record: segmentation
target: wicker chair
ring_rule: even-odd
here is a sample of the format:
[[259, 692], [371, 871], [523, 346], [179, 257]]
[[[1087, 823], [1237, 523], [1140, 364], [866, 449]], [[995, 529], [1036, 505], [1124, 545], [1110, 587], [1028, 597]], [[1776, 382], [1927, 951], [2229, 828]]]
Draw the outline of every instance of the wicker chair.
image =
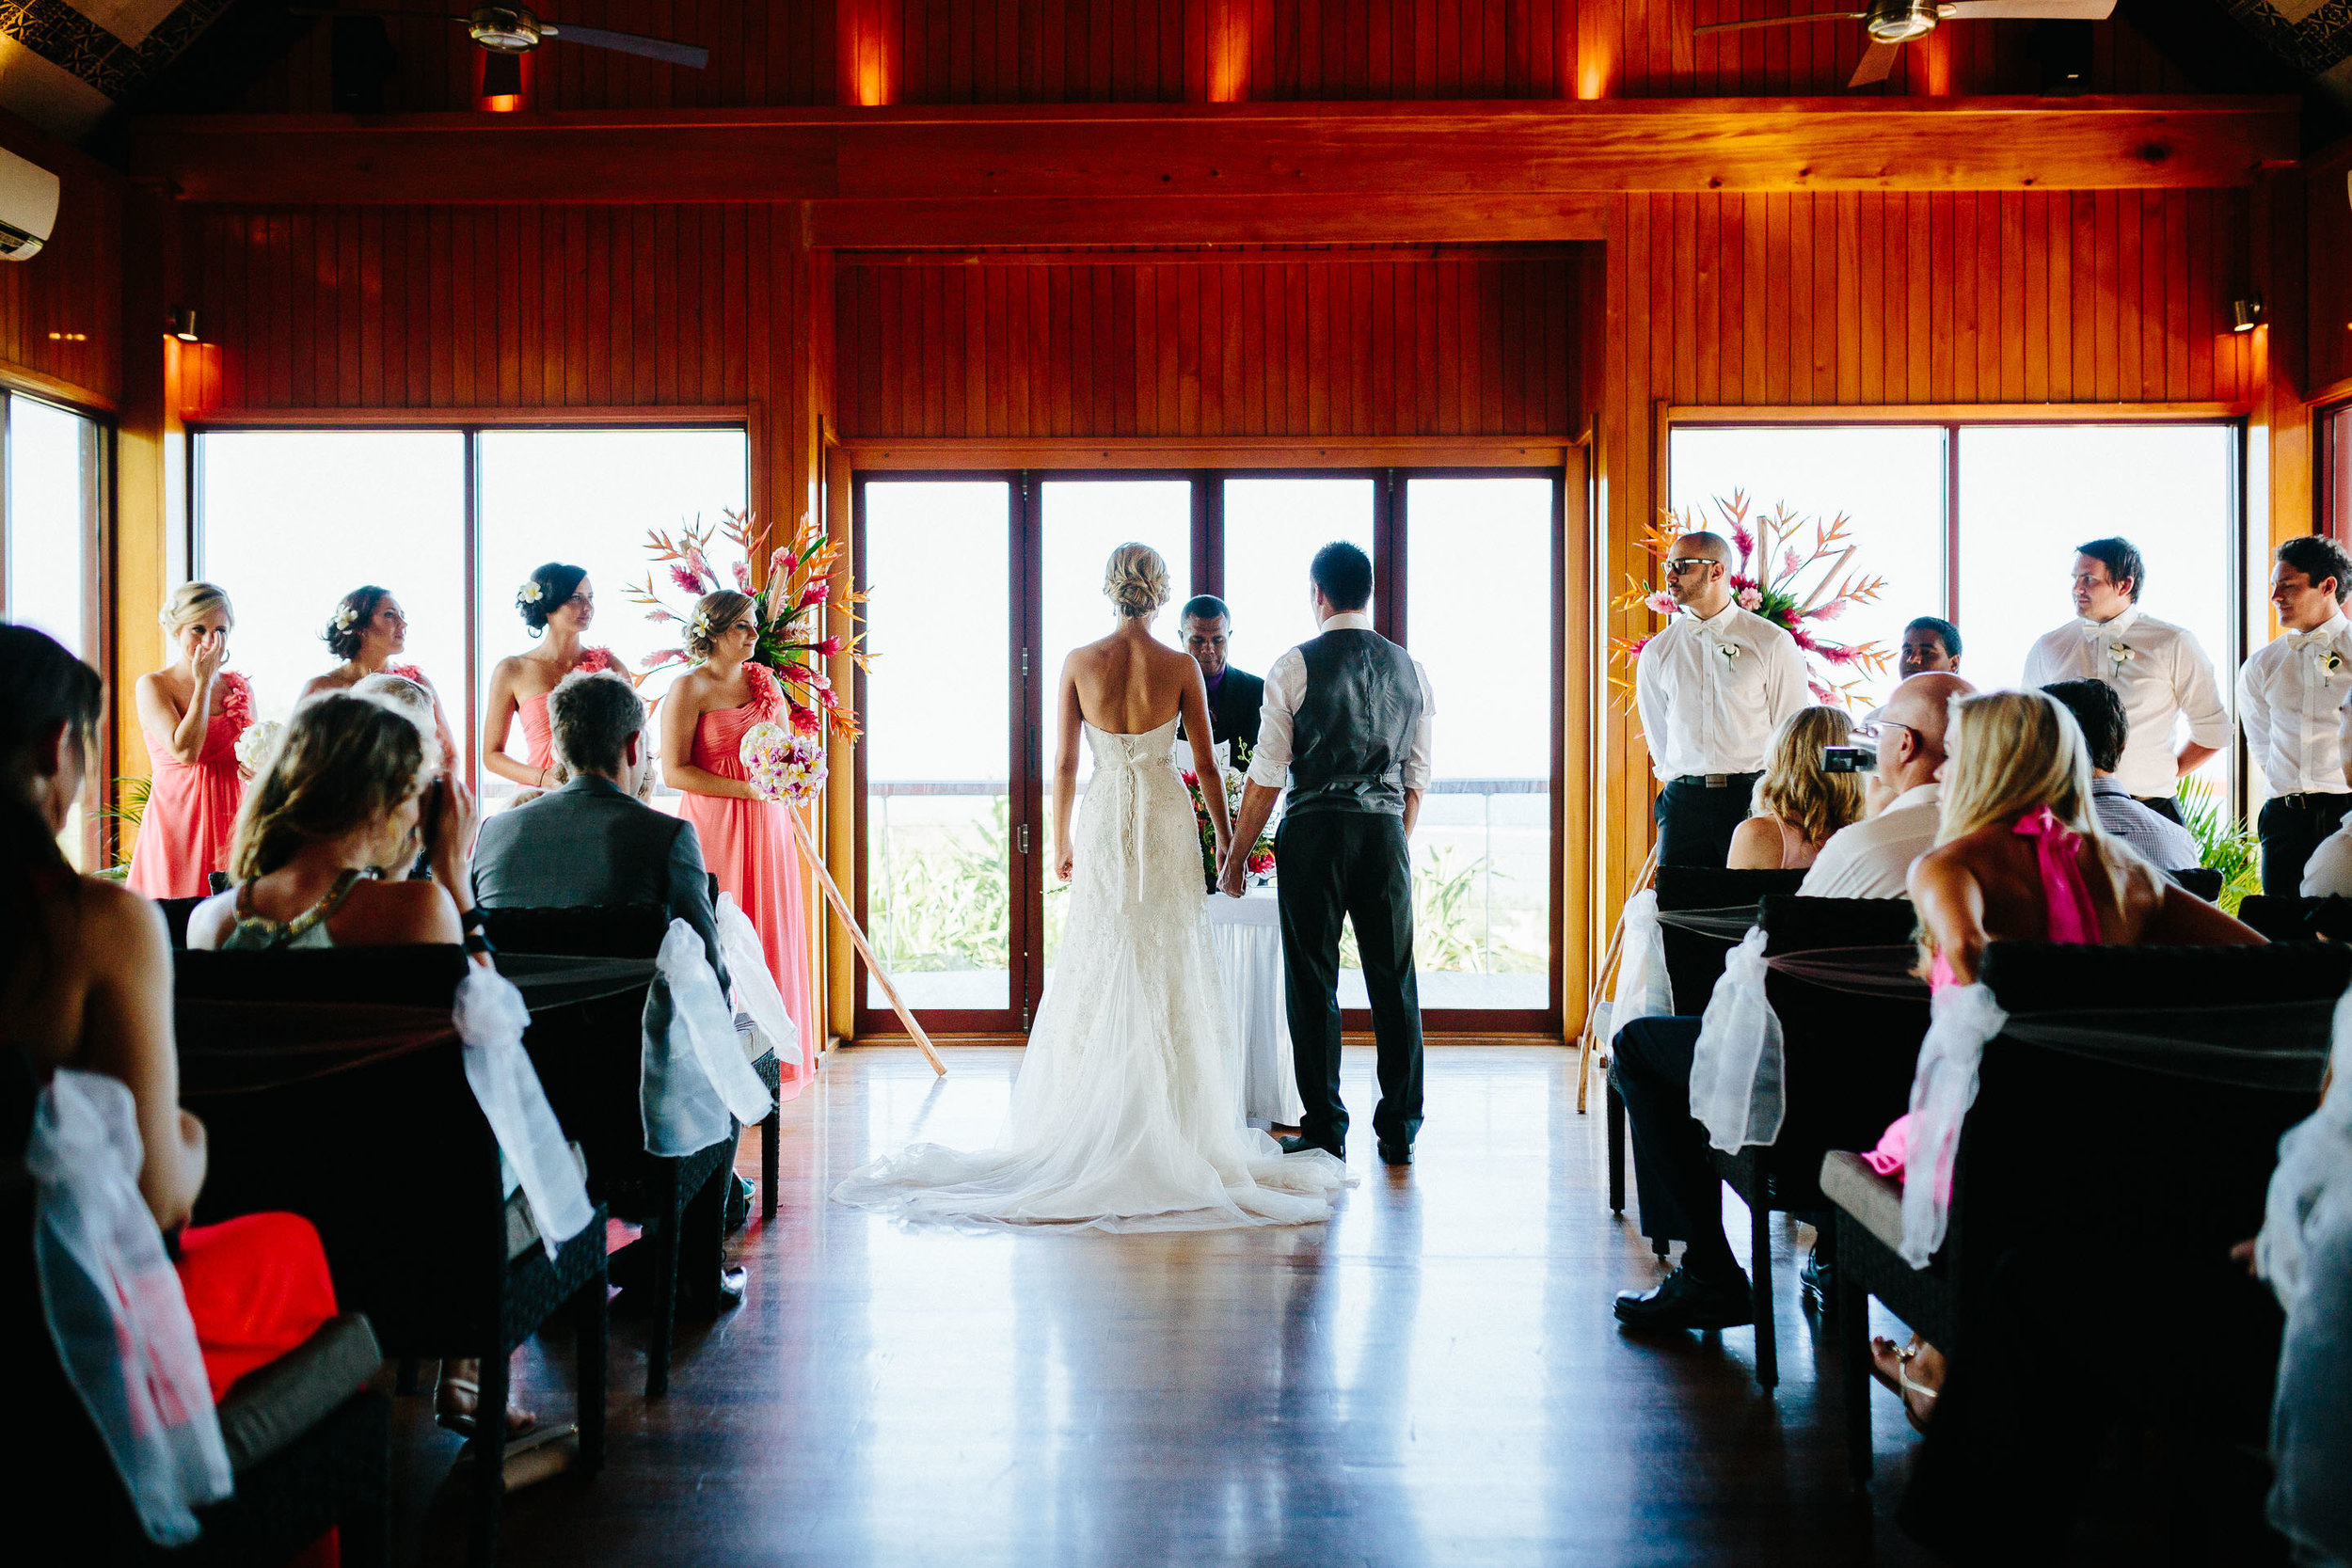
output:
[[[1804, 879], [1804, 871], [1730, 870], [1708, 867], [1659, 866], [1654, 882], [1661, 913], [1755, 907], [1768, 895], [1793, 895]], [[1740, 938], [1713, 935], [1667, 923], [1661, 930], [1671, 992], [1677, 1014], [1694, 1016], [1702, 1013], [1729, 952]], [[1626, 1206], [1626, 1129], [1624, 1101], [1614, 1084], [1605, 1085], [1610, 1205], [1613, 1214], [1622, 1215]], [[1667, 1256], [1667, 1240], [1652, 1236], [1652, 1250], [1661, 1258]]]
[[190, 917], [196, 906], [204, 901], [203, 897], [167, 897], [155, 901], [166, 921], [168, 941], [171, 948], [183, 950], [186, 947], [186, 934]]
[[[1934, 1544], [1990, 1528], [2013, 1544], [2062, 1527], [2067, 1490], [2046, 1472], [2066, 1472], [2067, 1455], [2097, 1450], [2104, 1414], [2171, 1417], [2196, 1402], [2205, 1442], [2226, 1427], [2259, 1447], [2278, 1331], [2276, 1307], [2226, 1252], [2258, 1227], [2279, 1136], [2315, 1104], [2316, 1079], [2290, 1089], [2252, 1087], [2040, 1045], [2004, 1034], [1987, 1044], [1977, 1095], [1959, 1143], [1946, 1242], [1927, 1270], [1912, 1270], [1899, 1256], [1901, 1190], [1848, 1151], [1824, 1156], [1820, 1183], [1834, 1206], [1840, 1314], [1836, 1335], [1845, 1392], [1849, 1468], [1858, 1485], [1871, 1478], [1867, 1297], [1875, 1297], [1946, 1354], [1952, 1370], [1903, 1510], [1906, 1528]], [[2221, 948], [2092, 947], [1998, 942], [1987, 952], [1982, 977], [2012, 1019], [2049, 1019], [2109, 998], [2149, 1014], [2154, 1034], [2168, 1012], [2248, 999], [2316, 1004], [2314, 1036], [2325, 1040], [2324, 1011], [2352, 978], [2352, 949], [2299, 942]], [[2093, 1338], [2124, 1366], [2163, 1365], [2167, 1375], [2134, 1387], [2126, 1377], [2083, 1390], [2084, 1366], [2052, 1377], [2040, 1360]], [[1969, 1520], [1959, 1497], [2003, 1497], [1999, 1519]], [[2249, 1028], [2247, 1051], [2279, 1047], [2270, 1028]], [[2074, 1425], [2072, 1402], [2096, 1405], [2090, 1431]], [[2122, 1335], [2153, 1360], [2117, 1350]]]
[[[1817, 1179], [1822, 1157], [1831, 1148], [1866, 1146], [1905, 1108], [1930, 1012], [1924, 988], [1916, 997], [1860, 995], [1773, 970], [1766, 975], [1766, 993], [1783, 1029], [1786, 1113], [1776, 1142], [1729, 1154], [1709, 1150], [1716, 1170], [1748, 1208], [1751, 1221], [1751, 1285], [1754, 1291], [1757, 1384], [1770, 1390], [1777, 1384], [1773, 1281], [1768, 1223], [1771, 1211], [1814, 1213], [1824, 1205]], [[1909, 947], [1915, 926], [1915, 909], [1907, 899], [1838, 899], [1770, 895], [1760, 905], [1768, 956], [1852, 947]]]
[[[33, 1190], [23, 1164], [37, 1080], [21, 1052], [0, 1052], [0, 1227], [19, 1239], [0, 1285], [0, 1340], [22, 1349], [12, 1418], [26, 1445], [11, 1464], [11, 1495], [29, 1500], [82, 1562], [229, 1564], [284, 1560], [330, 1528], [339, 1530], [343, 1560], [353, 1568], [378, 1568], [389, 1553], [389, 1401], [365, 1386], [379, 1370], [382, 1355], [365, 1317], [350, 1313], [326, 1323], [304, 1344], [236, 1382], [220, 1402], [219, 1417], [235, 1482], [234, 1496], [198, 1513], [202, 1534], [186, 1547], [167, 1551], [146, 1541], [103, 1443], [56, 1359], [43, 1317], [29, 1245]], [[20, 1542], [32, 1539], [31, 1518], [20, 1518]]]
[[2237, 917], [2273, 942], [2316, 939], [2352, 942], [2352, 899], [2338, 897], [2312, 898], [2249, 895], [2243, 902]]
[[2223, 888], [2223, 876], [2220, 870], [2208, 867], [2168, 869], [2164, 874], [2177, 885], [2207, 903], [2218, 903]]
[[[607, 1349], [605, 1212], [550, 1256], [505, 1196], [498, 1146], [473, 1098], [456, 1035], [347, 1059], [348, 1064], [305, 1075], [277, 1058], [267, 1086], [252, 1085], [247, 1030], [224, 1026], [208, 1003], [256, 1004], [282, 1009], [282, 1031], [262, 1044], [278, 1051], [301, 1043], [303, 1025], [336, 1003], [410, 1009], [423, 1022], [447, 1013], [466, 962], [458, 948], [430, 946], [292, 952], [189, 952], [179, 957], [177, 981], [183, 1102], [209, 1124], [212, 1164], [198, 1219], [277, 1209], [304, 1214], [321, 1232], [341, 1304], [367, 1314], [387, 1352], [398, 1357], [479, 1357], [482, 1371], [475, 1446], [483, 1477], [502, 1475], [510, 1354], [566, 1307], [576, 1323], [580, 1468], [593, 1474], [604, 1463]], [[495, 1560], [503, 1486], [487, 1483], [475, 1488], [469, 1558], [478, 1564]]]
[[[651, 1324], [645, 1389], [649, 1399], [667, 1393], [682, 1271], [705, 1291], [722, 1268], [724, 1207], [736, 1141], [733, 1135], [682, 1158], [646, 1154], [641, 1103], [642, 1021], [651, 976], [620, 989], [535, 1013], [526, 1042], [560, 1122], [587, 1153], [591, 1191], [615, 1216], [644, 1226], [653, 1251], [653, 1286], [659, 1302]], [[669, 929], [667, 912], [653, 905], [618, 907], [485, 908], [485, 928], [505, 965], [529, 955], [650, 959]], [[771, 1112], [763, 1154], [763, 1176], [772, 1168], [774, 1115]]]

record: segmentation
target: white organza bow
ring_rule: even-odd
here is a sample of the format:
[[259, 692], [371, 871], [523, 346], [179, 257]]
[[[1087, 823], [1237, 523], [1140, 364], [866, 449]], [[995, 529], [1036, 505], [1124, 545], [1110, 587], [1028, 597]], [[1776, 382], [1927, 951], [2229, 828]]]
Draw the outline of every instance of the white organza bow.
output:
[[753, 1021], [755, 1037], [766, 1051], [772, 1051], [781, 1064], [799, 1064], [803, 1059], [797, 1026], [789, 1014], [770, 966], [759, 934], [731, 893], [721, 893], [715, 914], [715, 929], [720, 952], [726, 964], [737, 997]]
[[37, 1100], [24, 1160], [35, 1185], [34, 1252], [43, 1312], [62, 1370], [99, 1433], [150, 1541], [168, 1548], [192, 1543], [201, 1530], [192, 1510], [230, 1497], [234, 1481], [183, 1290], [136, 1182], [144, 1157], [133, 1095], [120, 1081], [100, 1074], [59, 1069]]
[[1708, 1128], [1711, 1146], [1732, 1154], [1750, 1145], [1769, 1145], [1775, 1142], [1785, 1116], [1784, 1045], [1782, 1027], [1766, 996], [1766, 934], [1754, 927], [1729, 954], [1704, 1012], [1690, 1078], [1690, 1113]]
[[1622, 947], [1614, 992], [1599, 1032], [1612, 1042], [1622, 1028], [1640, 1018], [1671, 1016], [1674, 1011], [1655, 889], [1644, 889], [1628, 899], [1621, 913]]
[[671, 1004], [665, 1038], [645, 1033], [641, 1062], [641, 1105], [646, 1153], [665, 1157], [689, 1155], [728, 1136], [730, 1115], [746, 1125], [765, 1119], [774, 1103], [739, 1047], [733, 1016], [699, 937], [684, 920], [674, 918], [656, 958]]
[[521, 1041], [530, 1022], [528, 1008], [517, 988], [495, 971], [472, 966], [457, 990], [453, 1020], [462, 1041], [466, 1076], [505, 1162], [519, 1183], [540, 1238], [550, 1257], [591, 1222], [595, 1213], [580, 1172]]
[[1909, 1143], [1905, 1160], [1900, 1255], [1915, 1269], [1925, 1268], [1946, 1238], [1952, 1173], [1962, 1125], [1977, 1093], [1983, 1049], [2008, 1021], [1987, 987], [1979, 983], [1944, 988], [1932, 997], [1931, 1023], [1920, 1049], [1911, 1098]]

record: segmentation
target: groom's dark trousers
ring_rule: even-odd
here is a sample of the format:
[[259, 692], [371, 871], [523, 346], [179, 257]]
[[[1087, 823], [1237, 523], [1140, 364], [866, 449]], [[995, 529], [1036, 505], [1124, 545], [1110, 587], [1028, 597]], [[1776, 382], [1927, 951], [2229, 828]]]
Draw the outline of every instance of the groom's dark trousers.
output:
[[1413, 904], [1408, 849], [1401, 816], [1386, 812], [1326, 811], [1285, 817], [1276, 842], [1288, 1021], [1303, 1112], [1301, 1133], [1307, 1143], [1343, 1149], [1349, 1117], [1341, 1098], [1342, 1034], [1337, 990], [1338, 955], [1343, 916], [1354, 923], [1375, 1036], [1380, 1100], [1373, 1120], [1378, 1140], [1409, 1145], [1422, 1118], [1422, 1031], [1413, 955]]

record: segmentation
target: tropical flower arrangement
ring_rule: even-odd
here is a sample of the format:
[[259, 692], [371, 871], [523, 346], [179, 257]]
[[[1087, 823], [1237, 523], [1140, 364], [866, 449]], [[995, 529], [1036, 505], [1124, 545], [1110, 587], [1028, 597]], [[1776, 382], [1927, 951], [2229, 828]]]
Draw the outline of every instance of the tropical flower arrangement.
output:
[[[1675, 541], [1691, 531], [1713, 531], [1729, 539], [1738, 554], [1728, 577], [1736, 604], [1788, 630], [1804, 656], [1811, 692], [1821, 703], [1850, 705], [1862, 695], [1865, 681], [1888, 672], [1893, 653], [1874, 642], [1848, 643], [1828, 637], [1823, 628], [1852, 606], [1876, 602], [1885, 586], [1884, 578], [1854, 574], [1848, 567], [1858, 546], [1851, 541], [1851, 520], [1843, 513], [1826, 521], [1803, 517], [1781, 503], [1768, 515], [1750, 518], [1751, 504], [1742, 491], [1728, 498], [1714, 500], [1717, 522], [1704, 522], [1696, 509], [1681, 515], [1663, 508], [1659, 520], [1636, 544], [1659, 562], [1669, 560]], [[1628, 575], [1628, 588], [1614, 605], [1620, 611], [1645, 606], [1654, 615], [1672, 616], [1677, 608], [1668, 592]], [[1633, 639], [1611, 639], [1617, 671], [1611, 682], [1629, 694], [1630, 672], [1654, 632]]]
[[[1218, 879], [1215, 827], [1198, 774], [1188, 768], [1181, 773], [1194, 805], [1207, 892], [1216, 892]], [[1246, 856], [1245, 868], [1248, 884], [1263, 886], [1271, 880], [1276, 868], [1272, 833], [1275, 826], [1271, 821]], [[1229, 821], [1237, 821], [1245, 781], [1244, 773], [1229, 769], [1219, 770], [1227, 800]]]
[[[677, 590], [696, 597], [731, 586], [751, 597], [759, 637], [746, 667], [771, 674], [781, 693], [784, 722], [793, 736], [856, 738], [861, 730], [855, 712], [839, 697], [824, 662], [846, 651], [861, 669], [868, 666], [858, 636], [818, 635], [825, 609], [854, 622], [852, 605], [866, 601], [865, 592], [850, 592], [830, 605], [833, 578], [847, 549], [805, 518], [788, 539], [779, 543], [753, 513], [729, 510], [717, 526], [695, 520], [674, 538], [663, 530], [650, 531], [647, 549]], [[696, 613], [662, 602], [652, 574], [629, 593], [632, 601], [648, 607], [648, 619], [691, 626]], [[709, 563], [712, 546], [721, 538], [742, 551], [727, 583]], [[645, 673], [690, 658], [681, 647], [658, 652], [647, 660]]]

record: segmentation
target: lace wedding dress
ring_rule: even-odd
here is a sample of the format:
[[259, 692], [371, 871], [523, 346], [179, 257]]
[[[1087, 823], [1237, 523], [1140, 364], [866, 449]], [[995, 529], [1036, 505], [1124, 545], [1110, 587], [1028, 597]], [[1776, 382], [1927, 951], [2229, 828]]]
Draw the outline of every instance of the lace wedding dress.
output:
[[1238, 1053], [1209, 942], [1194, 808], [1170, 756], [1175, 720], [1141, 736], [1085, 728], [1096, 768], [1075, 819], [1073, 877], [1057, 962], [1036, 1018], [1006, 1123], [993, 1148], [967, 1152], [924, 1143], [860, 1168], [835, 1187], [835, 1199], [914, 1218], [1107, 1230], [1185, 1230], [1316, 1222], [1327, 1217], [1345, 1167], [1322, 1151], [1284, 1157], [1269, 1135], [1246, 1125], [1238, 1085]]

